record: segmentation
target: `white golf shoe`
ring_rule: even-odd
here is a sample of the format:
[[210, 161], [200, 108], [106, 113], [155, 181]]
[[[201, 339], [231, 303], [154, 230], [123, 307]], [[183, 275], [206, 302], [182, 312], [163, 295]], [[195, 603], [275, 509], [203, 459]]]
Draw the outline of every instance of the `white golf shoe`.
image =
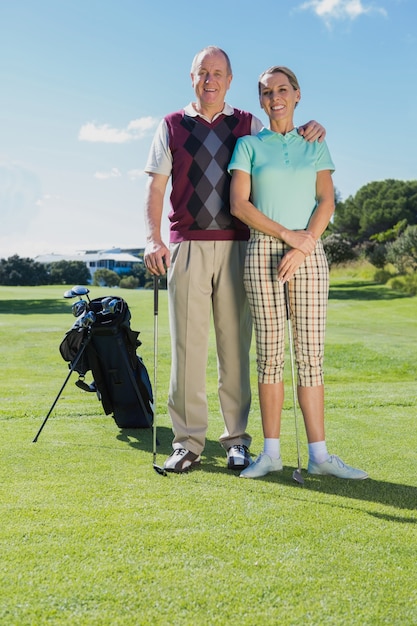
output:
[[368, 473], [360, 469], [354, 468], [346, 464], [336, 455], [331, 455], [328, 460], [320, 464], [309, 461], [308, 466], [308, 473], [312, 475], [331, 475], [339, 478], [348, 479], [354, 479], [359, 480], [368, 478]]
[[248, 478], [258, 478], [266, 475], [271, 472], [280, 471], [283, 469], [282, 460], [281, 458], [276, 459], [272, 459], [270, 456], [263, 452], [262, 451], [255, 461], [240, 473], [239, 477]]

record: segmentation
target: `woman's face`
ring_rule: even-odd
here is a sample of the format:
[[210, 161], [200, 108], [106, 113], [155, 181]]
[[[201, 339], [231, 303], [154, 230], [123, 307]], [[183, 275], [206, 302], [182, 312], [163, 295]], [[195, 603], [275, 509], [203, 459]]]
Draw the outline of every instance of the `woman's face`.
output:
[[260, 102], [261, 106], [269, 118], [271, 122], [276, 121], [276, 122], [283, 121], [292, 120], [295, 107], [300, 98], [300, 90], [293, 88], [286, 74], [279, 72], [271, 74], [266, 74], [262, 79], [262, 84], [260, 92]]

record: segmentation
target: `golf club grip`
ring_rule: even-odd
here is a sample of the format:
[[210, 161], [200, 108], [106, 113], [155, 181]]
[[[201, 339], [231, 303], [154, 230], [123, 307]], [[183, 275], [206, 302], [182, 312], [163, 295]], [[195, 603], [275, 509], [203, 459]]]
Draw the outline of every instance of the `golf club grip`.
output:
[[284, 285], [285, 302], [286, 310], [286, 319], [289, 320], [290, 320], [290, 316], [289, 287], [288, 282], [285, 282]]
[[154, 315], [157, 315], [158, 313], [158, 293], [159, 281], [159, 277], [155, 275], [154, 276], [153, 278], [154, 282]]

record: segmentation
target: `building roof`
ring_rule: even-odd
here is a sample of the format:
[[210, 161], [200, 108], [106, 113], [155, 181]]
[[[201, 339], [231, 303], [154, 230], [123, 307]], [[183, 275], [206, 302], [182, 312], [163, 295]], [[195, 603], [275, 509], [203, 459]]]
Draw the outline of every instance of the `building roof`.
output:
[[111, 261], [126, 263], [140, 263], [144, 261], [129, 253], [120, 251], [119, 249], [111, 249], [113, 250], [106, 251], [86, 252], [74, 254], [46, 254], [35, 257], [35, 261], [46, 264], [62, 261], [81, 261], [85, 263], [88, 263], [96, 261]]

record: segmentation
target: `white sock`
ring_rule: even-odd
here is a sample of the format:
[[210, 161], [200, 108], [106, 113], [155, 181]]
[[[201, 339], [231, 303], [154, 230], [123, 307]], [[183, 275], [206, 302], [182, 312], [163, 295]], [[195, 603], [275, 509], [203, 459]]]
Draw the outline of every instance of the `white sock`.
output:
[[273, 459], [280, 459], [280, 438], [264, 438], [264, 447], [263, 449], [264, 453], [271, 457]]
[[308, 443], [309, 458], [312, 462], [320, 464], [328, 460], [330, 456], [327, 450], [326, 441], [318, 441], [320, 442]]

